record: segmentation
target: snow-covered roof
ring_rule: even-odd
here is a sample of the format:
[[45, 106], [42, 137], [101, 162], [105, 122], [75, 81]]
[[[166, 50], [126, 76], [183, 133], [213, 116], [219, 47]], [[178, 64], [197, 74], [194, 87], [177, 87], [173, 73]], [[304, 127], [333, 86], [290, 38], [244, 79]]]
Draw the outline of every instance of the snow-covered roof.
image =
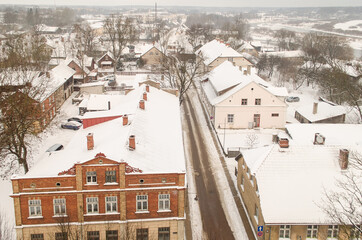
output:
[[[233, 66], [232, 62], [226, 61], [224, 62], [208, 73], [205, 77], [208, 78], [208, 81], [202, 83], [203, 89], [210, 103], [213, 105], [217, 104], [231, 96], [252, 82], [255, 82], [275, 96], [280, 96], [284, 97], [288, 95], [287, 89], [284, 87], [275, 87], [270, 84], [255, 74], [245, 75], [241, 72], [237, 66]], [[231, 89], [224, 93], [220, 94], [223, 90]]]
[[[57, 176], [59, 172], [69, 169], [77, 162], [83, 163], [94, 158], [96, 154], [101, 152], [105, 154], [107, 158], [118, 162], [125, 161], [133, 167], [139, 168], [145, 173], [180, 173], [185, 172], [185, 165], [181, 126], [179, 102], [177, 97], [161, 90], [151, 87], [148, 95], [148, 99], [145, 103], [145, 111], [137, 107], [140, 99], [144, 90], [143, 84], [138, 91], [138, 99], [129, 100], [135, 105], [134, 112], [129, 115], [129, 124], [124, 127], [122, 123], [123, 119], [119, 118], [83, 129], [78, 130], [77, 132], [63, 150], [49, 154], [45, 153], [41, 159], [30, 170], [24, 177]], [[93, 133], [94, 141], [94, 150], [87, 150], [87, 146], [86, 137], [88, 133]], [[136, 148], [133, 152], [128, 149], [128, 140], [130, 135], [135, 135]]]
[[204, 59], [204, 65], [208, 65], [213, 62], [213, 61], [219, 57], [242, 57], [241, 54], [236, 51], [222, 42], [219, 41], [215, 39], [210, 42], [205, 44], [201, 48], [196, 51], [196, 54], [201, 55]]
[[243, 51], [244, 49], [251, 50], [255, 50], [255, 49], [249, 42], [243, 41], [241, 46], [236, 50], [239, 51]]
[[48, 26], [44, 24], [40, 24], [38, 25], [37, 26], [37, 30], [41, 32], [48, 32], [48, 33], [52, 32], [54, 33], [60, 29], [59, 27], [54, 27]]
[[296, 144], [311, 145], [314, 141], [315, 133], [319, 133], [325, 137], [325, 145], [358, 145], [362, 146], [362, 135], [354, 133], [360, 132], [362, 133], [362, 124], [301, 124], [297, 124], [287, 124], [286, 128], [293, 140], [290, 144]]
[[[322, 210], [318, 207], [324, 195], [324, 190], [335, 189], [335, 181], [342, 176], [343, 172], [339, 165], [339, 151], [342, 147], [331, 146], [311, 145], [304, 146], [296, 145], [290, 145], [288, 149], [282, 149], [277, 145], [250, 150], [241, 152], [251, 172], [256, 177], [260, 198], [261, 209], [266, 224], [307, 224], [330, 223], [329, 219]], [[360, 153], [362, 148], [359, 148]]]
[[297, 108], [296, 111], [298, 112], [304, 117], [310, 121], [313, 122], [319, 121], [325, 119], [342, 115], [347, 113], [346, 112], [345, 107], [341, 106], [335, 106], [325, 102], [318, 102], [317, 113], [313, 115], [313, 104]]
[[114, 58], [113, 54], [109, 51], [106, 52], [106, 53], [101, 56], [97, 62], [99, 62], [103, 57], [107, 55], [112, 59], [114, 60]]

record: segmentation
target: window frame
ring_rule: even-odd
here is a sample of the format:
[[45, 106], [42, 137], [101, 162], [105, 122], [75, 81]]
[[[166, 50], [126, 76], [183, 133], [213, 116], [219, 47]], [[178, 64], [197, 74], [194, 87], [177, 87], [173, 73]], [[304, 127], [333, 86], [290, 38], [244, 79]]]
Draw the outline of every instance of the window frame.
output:
[[[117, 204], [118, 206], [117, 196], [106, 196], [105, 199], [105, 212], [108, 213], [116, 213], [118, 212], [118, 208]], [[108, 206], [110, 206], [110, 211], [108, 210]]]
[[[99, 201], [98, 197], [87, 197], [86, 200], [87, 210], [87, 214], [98, 214], [99, 212]], [[89, 206], [91, 206], [92, 211], [89, 211]], [[95, 212], [95, 205], [97, 209]], [[92, 200], [97, 200], [95, 201], [90, 201]]]
[[[136, 212], [144, 212], [148, 211], [148, 195], [137, 195], [136, 198]], [[140, 203], [140, 207], [139, 209], [139, 205]], [[145, 209], [145, 205], [146, 203], [146, 207]]]
[[118, 237], [118, 230], [107, 230], [106, 233], [106, 240], [116, 240], [120, 239]]
[[234, 114], [227, 114], [227, 123], [230, 124], [234, 123]]
[[241, 105], [249, 105], [247, 103], [248, 101], [247, 100], [249, 99], [245, 98], [247, 99], [242, 99], [241, 101]]
[[86, 174], [86, 183], [89, 184], [97, 184], [97, 172], [95, 171], [87, 171]]
[[279, 113], [273, 113], [272, 112], [271, 117], [279, 117]]
[[[361, 234], [355, 226], [352, 226], [350, 230], [350, 235], [351, 239], [355, 240], [360, 239], [361, 235]], [[362, 228], [362, 224], [361, 226], [358, 227]]]
[[[105, 183], [117, 183], [117, 181], [116, 170], [109, 170], [105, 171]], [[115, 181], [112, 181], [113, 180]]]
[[158, 197], [158, 210], [161, 211], [166, 211], [170, 210], [170, 194], [159, 194]]
[[170, 238], [170, 227], [159, 227], [158, 230], [158, 240], [169, 240]]
[[[53, 200], [53, 204], [54, 216], [66, 215], [66, 199], [64, 198], [56, 198], [54, 199]], [[58, 207], [59, 213], [56, 213], [56, 210]], [[64, 208], [64, 212], [62, 212], [62, 205]], [[63, 201], [65, 202], [60, 202]]]
[[339, 226], [337, 225], [328, 225], [327, 236], [327, 238], [338, 238], [339, 230]]
[[[42, 216], [42, 212], [41, 201], [40, 199], [30, 199], [32, 200], [28, 200], [29, 213], [29, 217], [38, 217]], [[34, 210], [34, 214], [32, 214], [32, 209]]]
[[148, 240], [148, 228], [139, 228], [141, 229], [136, 229], [136, 240]]
[[99, 231], [87, 231], [87, 240], [100, 240], [100, 235]]
[[318, 225], [308, 225], [307, 228], [307, 238], [318, 238]]
[[44, 234], [42, 233], [37, 233], [35, 234], [31, 234], [30, 237], [31, 240], [44, 240]]
[[290, 235], [291, 229], [290, 225], [280, 225], [279, 230], [279, 238], [283, 238], [286, 239], [284, 238], [290, 239]]
[[255, 98], [255, 105], [261, 105], [261, 98]]
[[68, 239], [68, 235], [67, 232], [55, 232], [55, 240], [66, 240]]

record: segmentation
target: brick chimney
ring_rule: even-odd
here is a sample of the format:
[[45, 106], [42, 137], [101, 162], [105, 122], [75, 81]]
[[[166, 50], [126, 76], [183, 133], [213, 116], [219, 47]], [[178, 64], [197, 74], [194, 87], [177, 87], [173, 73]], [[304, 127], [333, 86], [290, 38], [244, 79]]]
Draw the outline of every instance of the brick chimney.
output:
[[279, 140], [279, 144], [280, 148], [288, 148], [289, 146], [289, 140], [286, 138], [280, 138]]
[[122, 119], [123, 117], [123, 126], [127, 125], [128, 123], [128, 115], [124, 114], [126, 115], [123, 115]]
[[139, 104], [139, 108], [144, 110], [145, 108], [145, 104], [144, 100], [140, 100]]
[[88, 133], [87, 137], [86, 135], [87, 139], [87, 150], [93, 150], [94, 146], [94, 144], [93, 133]]
[[[149, 85], [146, 85], [146, 92], [149, 92]], [[162, 76], [163, 76], [163, 75], [162, 74]]]
[[135, 150], [135, 146], [136, 148], [135, 143], [135, 135], [130, 135], [129, 138], [129, 149], [131, 150]]
[[313, 114], [317, 114], [318, 108], [318, 102], [314, 102], [313, 107]]
[[339, 164], [342, 170], [343, 170], [347, 169], [348, 165], [349, 151], [346, 149], [340, 149], [339, 156]]
[[143, 100], [146, 101], [147, 101], [147, 92], [144, 92], [143, 95]]

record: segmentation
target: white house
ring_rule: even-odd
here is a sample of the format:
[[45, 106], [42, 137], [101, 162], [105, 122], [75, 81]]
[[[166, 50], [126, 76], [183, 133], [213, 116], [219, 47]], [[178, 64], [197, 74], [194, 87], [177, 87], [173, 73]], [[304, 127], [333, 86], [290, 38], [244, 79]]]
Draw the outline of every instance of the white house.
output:
[[262, 128], [284, 128], [286, 121], [286, 115], [287, 105], [283, 100], [288, 94], [286, 88], [274, 87], [255, 74], [249, 75], [244, 75], [237, 66], [234, 66], [230, 61], [226, 61], [207, 74], [201, 84], [202, 88], [202, 99], [207, 109], [209, 115], [215, 127], [220, 128], [229, 128], [234, 129], [259, 127]]

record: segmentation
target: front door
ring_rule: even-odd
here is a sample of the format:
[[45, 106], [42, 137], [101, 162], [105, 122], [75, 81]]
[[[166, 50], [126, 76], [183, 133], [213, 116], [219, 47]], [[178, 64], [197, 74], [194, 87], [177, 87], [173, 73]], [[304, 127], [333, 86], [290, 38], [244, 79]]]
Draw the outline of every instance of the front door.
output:
[[254, 127], [260, 127], [260, 114], [254, 114]]

